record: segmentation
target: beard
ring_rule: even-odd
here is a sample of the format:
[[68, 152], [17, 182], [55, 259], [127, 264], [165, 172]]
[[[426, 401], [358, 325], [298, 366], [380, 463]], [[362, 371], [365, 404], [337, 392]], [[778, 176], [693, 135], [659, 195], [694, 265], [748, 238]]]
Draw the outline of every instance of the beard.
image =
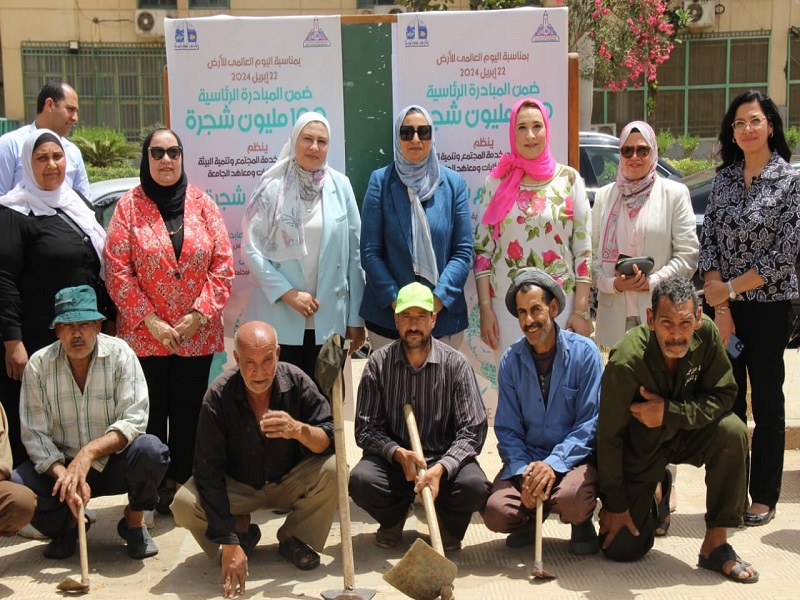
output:
[[430, 345], [431, 336], [418, 330], [408, 330], [401, 337], [401, 342], [405, 350], [416, 350], [423, 349]]

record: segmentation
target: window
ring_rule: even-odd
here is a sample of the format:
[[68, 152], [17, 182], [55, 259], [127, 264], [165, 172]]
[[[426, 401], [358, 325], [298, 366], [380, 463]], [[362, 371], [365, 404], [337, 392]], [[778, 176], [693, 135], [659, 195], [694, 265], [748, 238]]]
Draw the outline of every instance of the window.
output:
[[142, 9], [156, 9], [173, 10], [177, 9], [177, 0], [137, 0], [137, 8]]
[[230, 9], [230, 0], [189, 0], [189, 9]]
[[67, 44], [22, 43], [23, 83], [27, 120], [32, 121], [36, 113], [36, 101], [39, 90], [48, 78], [59, 77], [74, 87], [78, 95], [80, 124], [111, 127], [122, 131], [129, 140], [139, 140], [142, 129], [165, 123], [164, 65], [166, 60], [164, 44], [81, 44], [78, 53], [70, 53]]
[[[741, 92], [750, 89], [767, 90], [770, 53], [769, 35], [762, 32], [746, 32], [738, 34], [722, 34], [688, 35], [682, 38], [683, 44], [675, 44], [669, 60], [658, 69], [658, 88], [654, 98], [655, 110], [650, 120], [656, 131], [669, 128], [675, 135], [688, 134], [714, 138], [718, 136], [720, 123], [731, 100]], [[621, 94], [595, 88], [592, 123], [616, 123], [618, 131], [631, 120], [646, 119], [648, 101], [652, 95], [646, 88], [628, 88]], [[797, 115], [800, 121], [800, 63], [798, 63], [796, 96], [798, 100]], [[796, 54], [800, 60], [800, 41]]]
[[787, 95], [787, 125], [792, 125], [796, 126], [800, 125], [800, 36], [790, 32], [788, 48], [787, 73], [787, 82], [788, 86]]

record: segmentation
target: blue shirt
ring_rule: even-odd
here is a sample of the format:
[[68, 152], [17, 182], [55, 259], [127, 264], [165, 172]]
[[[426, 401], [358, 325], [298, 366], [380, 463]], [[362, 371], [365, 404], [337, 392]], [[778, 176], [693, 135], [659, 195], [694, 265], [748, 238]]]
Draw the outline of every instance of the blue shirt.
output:
[[[15, 187], [22, 179], [21, 153], [23, 144], [30, 134], [37, 129], [35, 122], [19, 128], [0, 137], [0, 196], [5, 195]], [[67, 159], [67, 170], [65, 180], [67, 184], [86, 199], [90, 199], [89, 181], [81, 153], [78, 147], [62, 136], [61, 140]]]
[[557, 347], [551, 374], [548, 402], [544, 403], [530, 344], [524, 336], [509, 347], [501, 359], [498, 377], [499, 395], [494, 427], [498, 443], [498, 449], [504, 465], [500, 478], [507, 479], [521, 474], [531, 461], [544, 461], [557, 473], [564, 474], [585, 461], [596, 450], [596, 434], [602, 364], [599, 350], [591, 339], [559, 328], [557, 332]]

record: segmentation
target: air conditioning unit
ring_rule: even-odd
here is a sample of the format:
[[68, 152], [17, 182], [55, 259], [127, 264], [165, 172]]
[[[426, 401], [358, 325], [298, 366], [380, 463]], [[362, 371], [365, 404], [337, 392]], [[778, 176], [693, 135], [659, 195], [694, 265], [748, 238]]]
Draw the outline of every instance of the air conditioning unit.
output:
[[616, 137], [616, 123], [597, 123], [590, 125], [590, 131], [598, 133], [606, 134], [611, 135]]
[[140, 36], [145, 37], [160, 38], [164, 38], [164, 19], [169, 16], [167, 11], [144, 9], [135, 11], [134, 20], [136, 33]]
[[374, 14], [396, 14], [406, 12], [406, 8], [402, 6], [396, 5], [376, 5], [374, 8]]
[[684, 0], [683, 7], [689, 14], [689, 19], [687, 26], [692, 29], [713, 27], [716, 23], [716, 1], [698, 1]]

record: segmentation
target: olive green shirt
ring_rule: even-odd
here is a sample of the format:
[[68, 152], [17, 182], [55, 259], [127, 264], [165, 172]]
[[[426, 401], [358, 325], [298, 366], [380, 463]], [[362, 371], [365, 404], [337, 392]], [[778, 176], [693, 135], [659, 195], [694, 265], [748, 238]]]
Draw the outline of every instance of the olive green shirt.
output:
[[[731, 365], [716, 325], [704, 314], [701, 326], [694, 334], [687, 354], [680, 361], [677, 373], [673, 376], [668, 370], [655, 334], [644, 324], [628, 332], [613, 350], [602, 377], [598, 427], [599, 493], [605, 508], [614, 513], [623, 513], [628, 507], [624, 486], [625, 482], [661, 481], [663, 470], [680, 439], [674, 439], [680, 431], [700, 429], [720, 419], [731, 411], [737, 392]], [[663, 397], [665, 409], [662, 427], [649, 428], [633, 417], [630, 411], [631, 403], [644, 401], [639, 391], [640, 386]]]

